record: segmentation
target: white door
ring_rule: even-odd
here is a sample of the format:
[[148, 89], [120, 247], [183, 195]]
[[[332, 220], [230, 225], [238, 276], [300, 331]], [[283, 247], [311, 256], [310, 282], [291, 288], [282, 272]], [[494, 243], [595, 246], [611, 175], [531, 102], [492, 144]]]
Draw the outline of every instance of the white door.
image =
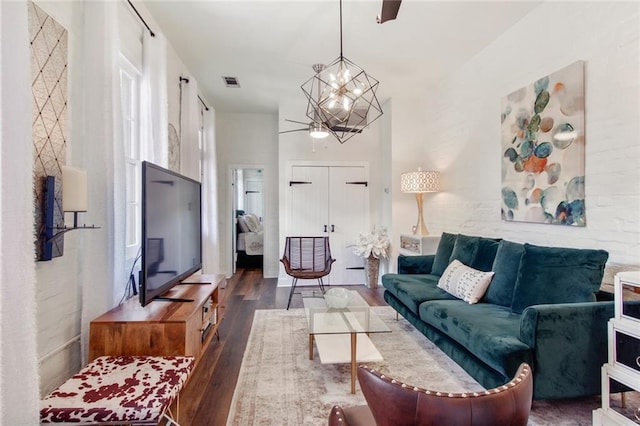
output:
[[254, 213], [262, 222], [263, 210], [262, 212], [263, 200], [263, 182], [260, 180], [252, 180], [248, 179], [245, 183], [244, 188], [244, 204], [246, 209], [246, 213]]
[[359, 233], [368, 230], [368, 208], [367, 203], [368, 183], [366, 179], [364, 167], [331, 167], [329, 175], [329, 203], [330, 241], [332, 254], [336, 261], [333, 265], [331, 277], [331, 284], [364, 284], [363, 259], [352, 252]]
[[328, 204], [329, 200], [328, 179], [328, 168], [311, 166], [293, 166], [289, 184], [290, 194], [290, 222], [286, 236], [328, 236]]
[[329, 236], [332, 255], [336, 261], [332, 267], [332, 272], [325, 282], [335, 285], [364, 283], [363, 260], [353, 253], [353, 246], [359, 233], [368, 229], [368, 185], [366, 181], [365, 168], [356, 166], [292, 166], [291, 179], [289, 183], [290, 191], [290, 221], [287, 232], [287, 236]]

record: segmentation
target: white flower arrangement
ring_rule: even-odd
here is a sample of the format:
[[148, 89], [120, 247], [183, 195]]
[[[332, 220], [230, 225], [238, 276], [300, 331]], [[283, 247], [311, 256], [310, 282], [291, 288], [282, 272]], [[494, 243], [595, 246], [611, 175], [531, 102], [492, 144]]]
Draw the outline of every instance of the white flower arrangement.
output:
[[357, 255], [366, 258], [372, 255], [376, 258], [387, 258], [389, 254], [390, 241], [388, 236], [386, 227], [382, 227], [376, 228], [375, 225], [372, 232], [361, 232], [355, 245], [354, 252]]

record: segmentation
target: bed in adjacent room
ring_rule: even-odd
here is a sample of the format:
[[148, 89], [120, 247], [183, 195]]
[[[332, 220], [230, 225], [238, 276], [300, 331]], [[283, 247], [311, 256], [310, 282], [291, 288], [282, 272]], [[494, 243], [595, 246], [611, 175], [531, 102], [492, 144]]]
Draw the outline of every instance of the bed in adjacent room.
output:
[[237, 258], [236, 266], [246, 268], [262, 268], [263, 256], [263, 230], [261, 221], [255, 214], [238, 211], [237, 218], [237, 240], [236, 244]]

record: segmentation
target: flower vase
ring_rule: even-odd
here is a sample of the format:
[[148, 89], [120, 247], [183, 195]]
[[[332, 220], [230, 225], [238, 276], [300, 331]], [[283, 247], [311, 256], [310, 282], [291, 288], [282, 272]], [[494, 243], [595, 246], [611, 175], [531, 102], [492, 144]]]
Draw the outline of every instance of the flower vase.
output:
[[365, 283], [368, 288], [374, 289], [378, 287], [378, 283], [379, 267], [380, 259], [371, 255], [365, 259], [365, 269], [364, 267], [365, 275]]

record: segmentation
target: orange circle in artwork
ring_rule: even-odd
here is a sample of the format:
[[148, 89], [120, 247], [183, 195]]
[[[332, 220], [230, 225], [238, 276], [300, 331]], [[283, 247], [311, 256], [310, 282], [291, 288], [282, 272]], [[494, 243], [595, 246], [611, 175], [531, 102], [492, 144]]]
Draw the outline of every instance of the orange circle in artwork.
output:
[[533, 173], [541, 173], [545, 167], [547, 162], [547, 158], [539, 158], [534, 155], [532, 155], [526, 159], [523, 166], [524, 170], [525, 171]]
[[530, 202], [533, 203], [540, 203], [540, 202], [542, 195], [542, 190], [539, 188], [535, 188], [532, 192], [530, 198]]

